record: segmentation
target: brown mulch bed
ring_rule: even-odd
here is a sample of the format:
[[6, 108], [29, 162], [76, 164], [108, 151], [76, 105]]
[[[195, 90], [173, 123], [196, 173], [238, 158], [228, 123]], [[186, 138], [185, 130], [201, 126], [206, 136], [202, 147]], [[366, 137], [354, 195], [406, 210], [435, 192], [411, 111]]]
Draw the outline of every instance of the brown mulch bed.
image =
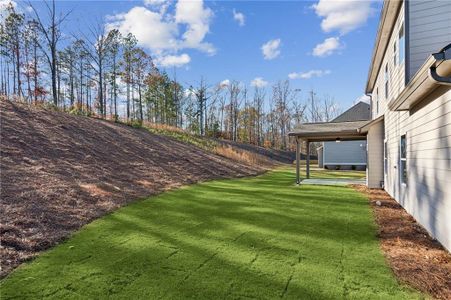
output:
[[68, 114], [0, 100], [0, 149], [1, 203], [0, 207], [1, 263], [0, 277], [4, 277], [22, 262], [36, 256], [40, 252], [53, 246], [90, 221], [141, 197], [152, 195], [174, 187], [212, 179], [248, 176], [264, 172], [262, 168], [244, 164], [222, 157], [170, 138], [153, 134], [144, 129], [134, 129], [127, 126], [86, 117], [73, 116]]
[[[430, 236], [427, 231], [392, 198], [384, 190], [372, 189], [356, 184], [355, 189], [368, 195], [379, 229], [378, 235], [381, 243], [381, 247], [392, 269], [400, 281], [409, 285], [438, 299], [451, 299], [451, 254], [437, 241]], [[382, 202], [380, 206], [375, 203], [378, 201]]]

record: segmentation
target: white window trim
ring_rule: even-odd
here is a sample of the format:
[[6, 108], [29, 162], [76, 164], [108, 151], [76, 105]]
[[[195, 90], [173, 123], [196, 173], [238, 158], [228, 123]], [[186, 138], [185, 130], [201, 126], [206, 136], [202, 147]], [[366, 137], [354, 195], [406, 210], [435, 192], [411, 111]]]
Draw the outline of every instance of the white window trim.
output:
[[384, 177], [388, 177], [388, 146], [387, 139], [384, 139], [383, 143], [384, 141], [383, 147], [384, 145], [383, 156], [384, 154], [383, 159], [384, 163], [383, 167]]
[[[403, 182], [403, 176], [402, 161], [405, 161], [405, 166], [406, 172], [407, 174], [407, 152], [408, 154], [407, 147], [407, 132], [404, 133], [399, 136], [399, 175], [401, 184], [403, 187], [407, 186], [408, 176], [407, 176], [406, 180], [407, 178], [406, 182]], [[404, 135], [405, 139], [406, 154], [405, 158], [402, 158], [401, 153], [402, 153], [401, 148], [401, 140]]]

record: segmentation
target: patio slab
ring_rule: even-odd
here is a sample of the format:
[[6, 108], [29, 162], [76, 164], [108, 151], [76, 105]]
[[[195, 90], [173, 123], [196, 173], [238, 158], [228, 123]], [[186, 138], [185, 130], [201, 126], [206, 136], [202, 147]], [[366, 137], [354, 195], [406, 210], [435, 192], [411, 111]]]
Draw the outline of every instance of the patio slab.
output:
[[301, 185], [306, 185], [304, 184], [311, 185], [320, 185], [339, 186], [343, 186], [351, 184], [366, 184], [366, 180], [364, 179], [344, 179], [346, 178], [341, 179], [335, 178], [337, 179], [304, 179], [301, 181]]

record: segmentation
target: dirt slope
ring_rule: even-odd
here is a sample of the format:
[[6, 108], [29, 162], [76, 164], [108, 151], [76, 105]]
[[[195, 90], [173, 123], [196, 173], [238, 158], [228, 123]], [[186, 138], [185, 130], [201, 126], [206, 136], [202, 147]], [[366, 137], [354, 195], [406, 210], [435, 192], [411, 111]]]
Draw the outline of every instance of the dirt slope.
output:
[[0, 209], [1, 221], [1, 244], [0, 253], [2, 261], [2, 267], [0, 275], [4, 276], [23, 261], [52, 246], [86, 223], [133, 200], [178, 186], [208, 179], [245, 176], [260, 173], [262, 169], [242, 164], [210, 153], [167, 137], [152, 134], [143, 129], [134, 129], [126, 126], [104, 121], [34, 108], [15, 103], [0, 101], [1, 132], [1, 205]]
[[[249, 144], [244, 144], [232, 141], [226, 140], [215, 140], [225, 146], [226, 145], [234, 147], [235, 149], [239, 149], [251, 152], [267, 158], [279, 163], [292, 164], [296, 157], [294, 151], [286, 151], [282, 150], [270, 149]], [[305, 155], [301, 155], [303, 160]]]

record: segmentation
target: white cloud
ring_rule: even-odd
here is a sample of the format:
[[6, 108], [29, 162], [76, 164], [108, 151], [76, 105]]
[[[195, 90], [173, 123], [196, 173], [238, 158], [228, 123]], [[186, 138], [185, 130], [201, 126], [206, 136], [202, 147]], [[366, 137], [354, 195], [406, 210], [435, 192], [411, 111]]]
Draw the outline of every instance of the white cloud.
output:
[[163, 67], [180, 67], [189, 63], [191, 60], [190, 56], [188, 54], [184, 53], [185, 54], [177, 55], [168, 55], [156, 58], [156, 64]]
[[162, 15], [160, 13], [152, 11], [144, 7], [134, 7], [128, 11], [129, 12], [109, 17], [110, 23], [106, 24], [108, 29], [116, 28], [123, 34], [133, 33], [137, 39], [139, 45], [151, 49], [155, 51], [159, 51], [178, 48], [178, 44], [177, 35], [178, 31], [177, 24], [173, 22], [165, 22]]
[[254, 78], [251, 82], [251, 86], [257, 87], [260, 88], [264, 87], [268, 85], [268, 82], [263, 79], [262, 77], [258, 77]]
[[15, 10], [19, 10], [20, 12], [20, 8], [18, 8], [17, 4], [15, 1], [5, 0], [0, 0], [0, 19], [1, 23], [6, 17], [7, 15], [7, 10], [6, 10], [10, 3], [11, 3]]
[[315, 77], [321, 77], [329, 74], [332, 72], [329, 70], [309, 70], [311, 71], [304, 72], [300, 72], [298, 73], [294, 72], [289, 74], [288, 77], [291, 79], [309, 79]]
[[208, 33], [213, 13], [210, 8], [204, 7], [203, 0], [196, 0], [192, 1], [180, 0], [176, 3], [172, 13], [167, 12], [167, 7], [173, 2], [158, 0], [145, 0], [144, 3], [150, 7], [138, 6], [132, 8], [127, 12], [106, 17], [108, 22], [106, 26], [108, 30], [115, 28], [125, 35], [132, 32], [137, 38], [139, 46], [150, 49], [154, 58], [161, 64], [170, 64], [180, 66], [190, 61], [190, 57], [186, 54], [176, 54], [183, 49], [196, 49], [211, 55], [215, 54], [215, 49], [213, 45], [204, 41], [205, 37]]
[[226, 80], [221, 81], [219, 85], [221, 88], [224, 88], [229, 86], [230, 84], [230, 80], [228, 79], [224, 79]]
[[209, 26], [213, 13], [210, 8], [205, 8], [202, 0], [191, 1], [189, 0], [179, 0], [176, 5], [175, 21], [179, 24], [184, 24], [188, 27], [183, 36], [182, 47], [191, 48], [195, 48], [206, 52], [211, 55], [215, 54], [215, 48], [209, 43], [202, 42], [209, 30]]
[[152, 10], [156, 10], [159, 11], [160, 14], [165, 14], [171, 2], [170, 0], [144, 0], [144, 5], [151, 8]]
[[243, 13], [239, 12], [237, 12], [234, 8], [233, 10], [233, 16], [234, 20], [238, 22], [239, 26], [244, 26], [245, 24], [245, 15]]
[[145, 0], [143, 1], [146, 6], [159, 6], [164, 4], [168, 2], [167, 0]]
[[365, 24], [368, 18], [374, 11], [370, 1], [354, 0], [318, 0], [320, 1], [312, 6], [318, 16], [322, 17], [321, 28], [326, 32], [337, 30], [342, 34], [345, 34]]
[[328, 56], [332, 54], [337, 50], [343, 47], [343, 46], [340, 42], [340, 38], [338, 37], [330, 37], [332, 38], [327, 38], [321, 43], [315, 46], [313, 50], [313, 54], [314, 56], [323, 57]]
[[280, 54], [280, 50], [281, 40], [279, 39], [273, 39], [262, 45], [261, 49], [265, 60], [271, 60], [279, 56]]
[[364, 94], [363, 94], [354, 101], [354, 104], [356, 104], [360, 102], [364, 102], [365, 103], [370, 104], [370, 99], [372, 99], [368, 96]]
[[15, 9], [17, 6], [17, 2], [12, 0], [0, 0], [0, 9], [2, 9], [2, 10], [7, 8], [10, 3], [12, 4]]

